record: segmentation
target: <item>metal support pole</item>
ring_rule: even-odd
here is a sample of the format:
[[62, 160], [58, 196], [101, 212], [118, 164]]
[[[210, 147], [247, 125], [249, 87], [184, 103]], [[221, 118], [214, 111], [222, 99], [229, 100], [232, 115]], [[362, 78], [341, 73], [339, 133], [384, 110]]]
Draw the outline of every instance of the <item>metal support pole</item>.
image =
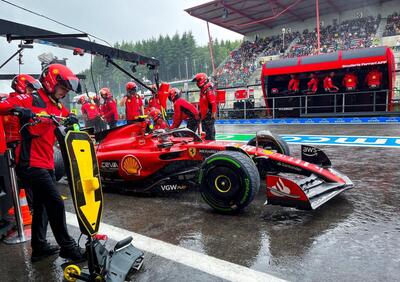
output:
[[246, 114], [246, 109], [247, 99], [245, 99], [244, 102], [244, 108], [243, 106], [244, 112], [244, 118], [245, 120], [247, 115]]
[[341, 93], [342, 97], [342, 113], [346, 112], [345, 111], [345, 97], [344, 93]]
[[308, 98], [309, 97], [305, 96], [305, 114], [308, 114]]
[[6, 152], [7, 156], [7, 161], [9, 169], [9, 173], [11, 182], [11, 188], [13, 200], [17, 231], [9, 235], [4, 241], [7, 244], [16, 244], [25, 242], [30, 240], [30, 229], [24, 230], [24, 229], [19, 198], [17, 179], [15, 171], [15, 163], [13, 157], [12, 152], [9, 148]]
[[334, 113], [338, 112], [337, 111], [337, 98], [336, 100], [337, 95], [334, 95]]
[[303, 112], [303, 108], [302, 103], [303, 97], [300, 97], [300, 116]]
[[389, 95], [387, 91], [386, 90], [386, 94], [385, 105], [386, 103], [385, 108], [386, 113], [388, 110], [389, 99]]
[[212, 45], [212, 39], [210, 34], [209, 23], [207, 20], [207, 26], [209, 41], [209, 46], [211, 61], [212, 62], [213, 74], [215, 74], [215, 63], [213, 54]]
[[275, 97], [271, 98], [273, 99], [272, 102], [273, 117], [274, 120], [275, 118]]
[[319, 8], [319, 0], [316, 0], [316, 12], [317, 28], [317, 45], [318, 51], [317, 49], [317, 54], [320, 54], [320, 25]]
[[376, 109], [376, 91], [374, 91], [373, 94], [373, 110], [375, 113]]

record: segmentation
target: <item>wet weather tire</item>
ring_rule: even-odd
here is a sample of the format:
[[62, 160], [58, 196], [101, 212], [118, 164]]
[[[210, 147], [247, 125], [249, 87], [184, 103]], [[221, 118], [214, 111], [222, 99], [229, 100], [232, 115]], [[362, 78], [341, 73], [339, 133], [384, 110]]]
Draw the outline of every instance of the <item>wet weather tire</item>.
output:
[[201, 167], [199, 180], [201, 189], [201, 194], [206, 203], [218, 212], [227, 214], [234, 213], [244, 208], [249, 205], [259, 191], [260, 181], [260, 177], [257, 168], [252, 160], [246, 155], [240, 152], [234, 151], [223, 151], [212, 155], [205, 160]]
[[54, 148], [54, 161], [55, 175], [56, 181], [59, 181], [65, 174], [65, 169], [61, 151], [55, 145]]

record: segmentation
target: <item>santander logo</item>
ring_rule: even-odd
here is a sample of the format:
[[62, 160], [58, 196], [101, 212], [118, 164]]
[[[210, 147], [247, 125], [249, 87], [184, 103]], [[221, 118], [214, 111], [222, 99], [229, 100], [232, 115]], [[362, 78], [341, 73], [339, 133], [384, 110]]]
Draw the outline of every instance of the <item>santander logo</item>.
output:
[[284, 183], [284, 179], [283, 179], [279, 177], [273, 177], [275, 178], [270, 180], [272, 181], [268, 181], [268, 188], [271, 194], [278, 197], [285, 197], [294, 198], [298, 198], [301, 196], [291, 194], [291, 191], [287, 184]]

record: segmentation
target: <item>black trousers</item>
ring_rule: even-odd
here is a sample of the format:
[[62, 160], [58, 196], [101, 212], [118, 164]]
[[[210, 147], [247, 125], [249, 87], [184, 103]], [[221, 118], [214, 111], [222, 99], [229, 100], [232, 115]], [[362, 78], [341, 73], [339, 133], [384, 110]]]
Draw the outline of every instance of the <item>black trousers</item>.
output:
[[211, 118], [211, 115], [207, 115], [206, 118], [201, 121], [202, 126], [202, 130], [206, 133], [205, 140], [215, 140], [215, 136], [216, 132], [215, 127], [215, 119]]
[[191, 119], [188, 119], [187, 124], [187, 128], [191, 130], [196, 133], [197, 130], [199, 125], [199, 121], [193, 118], [189, 118]]
[[40, 168], [27, 167], [21, 168], [20, 166], [17, 170], [17, 174], [24, 183], [29, 185], [33, 193], [33, 205], [34, 209], [32, 221], [32, 238], [31, 243], [32, 249], [39, 249], [43, 247], [47, 244], [46, 238], [47, 226], [49, 221], [54, 236], [59, 246], [62, 248], [68, 249], [74, 247], [76, 244], [75, 240], [70, 236], [67, 229], [64, 203], [56, 186], [54, 171]]

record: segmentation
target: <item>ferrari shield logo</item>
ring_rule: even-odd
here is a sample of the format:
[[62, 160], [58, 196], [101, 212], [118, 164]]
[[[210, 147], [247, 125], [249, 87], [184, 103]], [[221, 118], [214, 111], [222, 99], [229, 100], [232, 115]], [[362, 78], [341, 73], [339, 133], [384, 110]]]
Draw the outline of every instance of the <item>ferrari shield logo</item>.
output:
[[196, 154], [196, 148], [192, 148], [194, 147], [188, 149], [188, 150], [190, 157], [192, 157], [193, 158]]
[[131, 155], [127, 155], [122, 159], [121, 164], [122, 164], [121, 167], [124, 172], [129, 175], [140, 175], [140, 170], [141, 172], [142, 167], [139, 161], [135, 156]]

